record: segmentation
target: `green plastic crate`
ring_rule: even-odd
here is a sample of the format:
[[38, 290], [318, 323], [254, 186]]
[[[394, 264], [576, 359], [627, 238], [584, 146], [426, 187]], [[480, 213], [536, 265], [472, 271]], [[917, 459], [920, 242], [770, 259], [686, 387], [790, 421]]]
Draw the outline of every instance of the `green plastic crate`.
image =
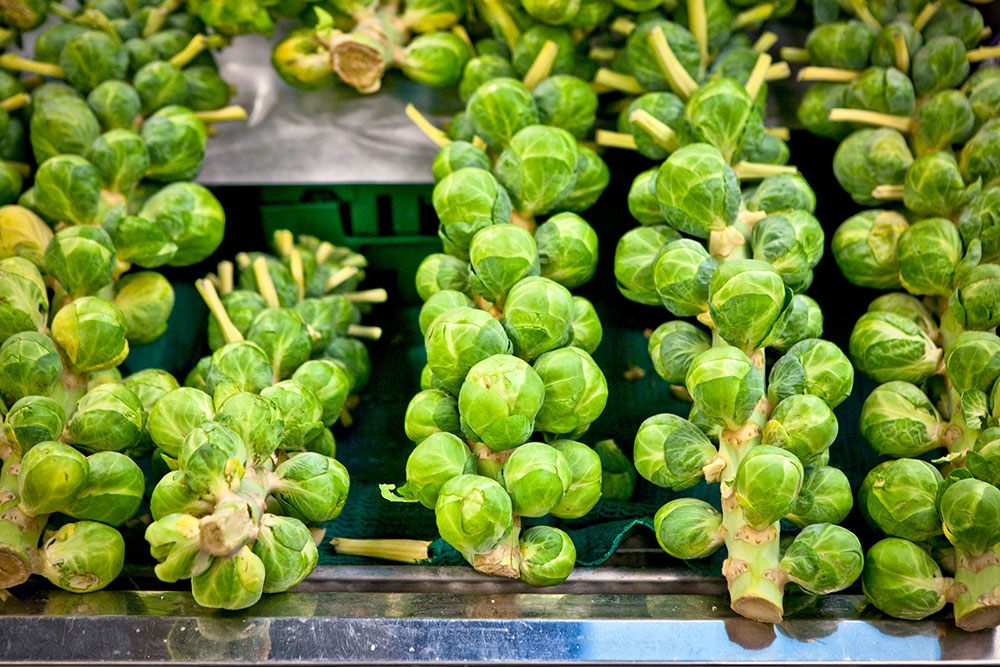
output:
[[413, 303], [419, 300], [412, 280], [417, 268], [426, 255], [441, 251], [441, 243], [436, 234], [437, 220], [431, 205], [432, 184], [381, 185], [360, 184], [352, 185], [268, 187], [261, 190], [261, 217], [264, 231], [269, 239], [275, 230], [287, 229], [296, 234], [309, 234], [338, 245], [348, 247], [365, 255], [370, 265], [395, 274], [394, 288], [406, 303]]

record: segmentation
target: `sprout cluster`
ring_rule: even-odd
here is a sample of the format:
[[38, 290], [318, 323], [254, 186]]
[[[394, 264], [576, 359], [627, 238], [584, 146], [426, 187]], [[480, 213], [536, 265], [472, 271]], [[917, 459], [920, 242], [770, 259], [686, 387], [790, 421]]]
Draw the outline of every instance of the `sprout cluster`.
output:
[[[876, 452], [891, 459], [870, 470], [858, 497], [866, 521], [887, 537], [869, 550], [862, 579], [866, 596], [879, 609], [899, 618], [925, 618], [952, 602], [957, 626], [972, 631], [997, 624], [998, 606], [989, 594], [1000, 582], [994, 546], [1000, 536], [1000, 499], [990, 446], [998, 417], [993, 406], [998, 390], [1000, 339], [992, 332], [1000, 322], [1000, 271], [993, 229], [1000, 193], [995, 155], [1000, 94], [1000, 68], [974, 65], [997, 54], [994, 48], [976, 48], [983, 37], [983, 18], [976, 7], [962, 3], [932, 4], [874, 12], [855, 8], [846, 21], [830, 17], [810, 33], [802, 59], [810, 61], [799, 77], [818, 82], [804, 98], [798, 117], [812, 132], [841, 141], [832, 165], [839, 184], [860, 204], [873, 207], [846, 220], [833, 235], [833, 254], [846, 279], [859, 286], [891, 291], [875, 299], [853, 328], [848, 349], [856, 368], [879, 384], [863, 403], [860, 432]], [[942, 575], [943, 553], [948, 553], [954, 579]], [[931, 464], [922, 459], [928, 453], [941, 456]]]
[[150, 500], [151, 523], [144, 532], [156, 564], [155, 575], [167, 583], [189, 578], [195, 602], [205, 607], [240, 610], [256, 603], [263, 593], [282, 592], [298, 584], [313, 570], [318, 560], [317, 543], [324, 531], [312, 528], [340, 514], [349, 489], [348, 472], [337, 460], [318, 451], [297, 451], [303, 434], [324, 429], [314, 413], [289, 409], [287, 395], [296, 391], [301, 405], [307, 396], [318, 405], [316, 397], [293, 381], [275, 394], [237, 391], [222, 398], [186, 386], [164, 394], [149, 416], [149, 427], [153, 442], [172, 462], [172, 470], [157, 483]]

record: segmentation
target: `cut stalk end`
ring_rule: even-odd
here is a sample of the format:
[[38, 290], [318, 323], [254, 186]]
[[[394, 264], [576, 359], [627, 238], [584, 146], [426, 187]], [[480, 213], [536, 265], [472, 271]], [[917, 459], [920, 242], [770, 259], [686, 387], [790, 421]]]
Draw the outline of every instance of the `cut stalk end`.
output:
[[629, 35], [636, 27], [636, 23], [624, 16], [620, 16], [613, 21], [610, 27], [612, 31], [616, 32], [623, 35]]
[[782, 127], [766, 127], [765, 130], [768, 133], [786, 142], [790, 140], [790, 131], [788, 127]]
[[940, 3], [936, 2], [931, 2], [925, 5], [913, 22], [913, 27], [918, 31], [922, 31], [940, 8]]
[[370, 326], [351, 324], [348, 328], [347, 332], [350, 337], [363, 338], [371, 340], [377, 340], [381, 338], [382, 334], [382, 328], [375, 326]]
[[347, 300], [356, 303], [383, 303], [388, 300], [388, 292], [383, 288], [376, 288], [372, 289], [343, 294]]
[[830, 82], [837, 82], [848, 83], [856, 79], [861, 75], [858, 71], [836, 68], [809, 66], [801, 69], [797, 76], [797, 81]]
[[247, 119], [247, 113], [245, 109], [238, 105], [231, 105], [220, 109], [194, 112], [197, 117], [207, 124], [220, 122], [237, 121], [242, 121]]
[[239, 342], [244, 340], [242, 333], [236, 328], [225, 309], [212, 282], [206, 279], [200, 279], [195, 282], [196, 288], [219, 325], [226, 343]]
[[607, 88], [612, 90], [616, 90], [631, 95], [640, 95], [647, 92], [634, 76], [621, 74], [607, 68], [599, 68], [593, 80], [593, 83]]
[[872, 190], [872, 197], [879, 199], [902, 201], [904, 197], [904, 185], [879, 185]]
[[254, 261], [252, 266], [256, 283], [259, 291], [264, 298], [269, 307], [280, 307], [280, 301], [275, 286], [268, 270], [267, 261], [264, 257], [259, 257]]
[[765, 164], [742, 161], [733, 165], [733, 169], [741, 180], [751, 180], [762, 179], [775, 174], [787, 173], [791, 174], [798, 173], [798, 169], [792, 165], [779, 165]]
[[771, 55], [765, 53], [760, 53], [754, 67], [751, 72], [745, 85], [745, 88], [751, 99], [756, 99], [772, 61]]
[[530, 90], [536, 86], [542, 81], [550, 76], [556, 58], [558, 54], [558, 47], [556, 43], [548, 39], [543, 45], [531, 66], [521, 82]]
[[234, 265], [229, 261], [221, 261], [217, 268], [220, 285], [220, 291], [222, 297], [234, 290]]
[[905, 74], [909, 73], [910, 63], [910, 55], [905, 40], [905, 36], [900, 32], [893, 32], [892, 37], [894, 52], [894, 58], [897, 70]]
[[762, 3], [737, 14], [734, 19], [731, 27], [734, 32], [742, 31], [751, 26], [762, 22], [772, 17], [776, 8], [775, 3]]
[[779, 51], [781, 59], [793, 63], [807, 63], [810, 59], [808, 52], [805, 48], [791, 47], [781, 47]]
[[648, 38], [661, 71], [676, 94], [685, 100], [698, 88], [697, 83], [684, 68], [674, 54], [661, 28], [657, 27], [649, 33]]
[[12, 53], [5, 53], [0, 56], [0, 67], [15, 71], [27, 72], [60, 79], [65, 78], [65, 74], [63, 70], [60, 66], [53, 64], [39, 62], [25, 58]]
[[[635, 111], [629, 116], [629, 120], [638, 126], [645, 132], [661, 147], [665, 150], [672, 153], [680, 147], [675, 133], [673, 129], [644, 110], [640, 109]], [[633, 148], [635, 145], [635, 141], [632, 137]]]
[[303, 263], [301, 253], [297, 248], [292, 248], [290, 255], [290, 272], [295, 283], [298, 289], [298, 300], [303, 300], [305, 296], [305, 280]]
[[778, 37], [774, 32], [768, 31], [764, 31], [757, 40], [752, 47], [753, 50], [759, 53], [763, 53], [768, 51], [778, 42]]
[[331, 292], [345, 282], [352, 278], [360, 272], [360, 269], [353, 267], [343, 267], [329, 277], [326, 284], [325, 289], [326, 292]]
[[774, 81], [784, 80], [791, 77], [791, 66], [786, 62], [780, 61], [770, 65], [765, 73], [764, 80], [769, 82]]
[[0, 102], [0, 107], [9, 112], [27, 106], [31, 100], [29, 93], [21, 92], [10, 97]]
[[781, 607], [768, 600], [762, 598], [750, 596], [745, 596], [732, 602], [731, 607], [736, 613], [746, 618], [763, 623], [769, 623], [773, 624], [780, 623], [783, 619], [783, 611]]
[[967, 57], [970, 63], [976, 63], [995, 58], [1000, 58], [1000, 46], [992, 46], [990, 47], [980, 47], [967, 52]]
[[898, 116], [859, 109], [835, 108], [829, 112], [828, 120], [835, 122], [852, 122], [881, 127], [892, 128], [904, 133], [911, 133], [915, 127], [915, 120], [910, 117]]

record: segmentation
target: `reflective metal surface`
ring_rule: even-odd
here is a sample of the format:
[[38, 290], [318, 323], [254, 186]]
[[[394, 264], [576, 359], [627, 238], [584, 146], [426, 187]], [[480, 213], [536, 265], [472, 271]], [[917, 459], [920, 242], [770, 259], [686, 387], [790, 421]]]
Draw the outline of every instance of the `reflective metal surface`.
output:
[[[0, 660], [6, 664], [227, 664], [265, 662], [274, 665], [431, 663], [442, 664], [610, 664], [680, 662], [688, 664], [751, 663], [758, 664], [819, 663], [920, 664], [975, 661], [1000, 662], [995, 632], [963, 633], [946, 619], [911, 622], [891, 621], [866, 605], [861, 595], [836, 595], [823, 598], [788, 595], [785, 622], [773, 627], [738, 618], [729, 610], [722, 581], [679, 570], [580, 569], [557, 591], [520, 592], [520, 584], [482, 577], [464, 568], [386, 567], [321, 568], [294, 593], [267, 596], [249, 612], [219, 612], [198, 607], [188, 593], [179, 591], [106, 591], [82, 596], [42, 587], [23, 590], [0, 604]], [[645, 593], [584, 592], [624, 588]]]

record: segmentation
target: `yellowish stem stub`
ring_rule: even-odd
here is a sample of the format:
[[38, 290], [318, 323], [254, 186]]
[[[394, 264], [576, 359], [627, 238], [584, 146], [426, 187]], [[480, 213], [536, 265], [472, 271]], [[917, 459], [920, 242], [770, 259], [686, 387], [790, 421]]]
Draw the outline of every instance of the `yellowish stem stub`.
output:
[[429, 139], [440, 147], [443, 147], [451, 143], [451, 139], [443, 131], [436, 127], [420, 113], [412, 103], [406, 105], [405, 112], [407, 116]]
[[558, 47], [556, 43], [548, 39], [543, 45], [531, 66], [522, 81], [530, 91], [542, 81], [550, 76], [556, 58], [558, 54]]
[[674, 54], [665, 37], [662, 28], [657, 27], [649, 33], [648, 38], [661, 71], [676, 94], [685, 100], [698, 88], [697, 83], [684, 68]]
[[772, 59], [770, 55], [766, 53], [760, 53], [754, 67], [751, 72], [745, 85], [745, 88], [751, 99], [756, 99], [765, 78], [768, 69], [772, 63]]

